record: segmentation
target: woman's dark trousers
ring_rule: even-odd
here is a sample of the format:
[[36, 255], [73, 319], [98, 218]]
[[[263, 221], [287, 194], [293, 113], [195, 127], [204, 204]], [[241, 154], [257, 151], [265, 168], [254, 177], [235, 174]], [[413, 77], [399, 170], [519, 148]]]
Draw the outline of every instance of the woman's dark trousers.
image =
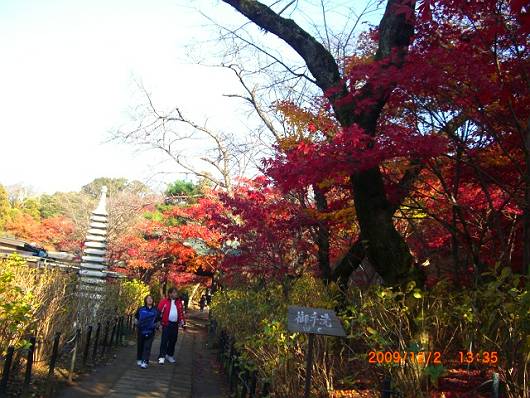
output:
[[177, 341], [178, 335], [178, 322], [169, 322], [167, 326], [163, 327], [162, 332], [159, 358], [165, 358], [166, 355], [170, 356], [174, 356], [175, 346]]
[[137, 355], [137, 360], [142, 360], [149, 363], [149, 359], [152, 345], [154, 338], [155, 333], [151, 333], [148, 337], [140, 333], [138, 334]]

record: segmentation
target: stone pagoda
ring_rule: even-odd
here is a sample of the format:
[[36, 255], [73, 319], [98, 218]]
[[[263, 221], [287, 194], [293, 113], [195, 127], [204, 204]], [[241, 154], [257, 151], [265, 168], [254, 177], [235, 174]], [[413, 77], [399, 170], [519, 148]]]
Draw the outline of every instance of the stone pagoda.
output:
[[89, 227], [84, 246], [82, 259], [79, 272], [80, 291], [82, 295], [90, 295], [96, 298], [100, 298], [101, 294], [104, 290], [104, 285], [106, 281], [107, 271], [106, 255], [107, 239], [108, 215], [106, 208], [106, 203], [107, 187], [102, 186], [101, 193], [98, 205], [91, 215]]

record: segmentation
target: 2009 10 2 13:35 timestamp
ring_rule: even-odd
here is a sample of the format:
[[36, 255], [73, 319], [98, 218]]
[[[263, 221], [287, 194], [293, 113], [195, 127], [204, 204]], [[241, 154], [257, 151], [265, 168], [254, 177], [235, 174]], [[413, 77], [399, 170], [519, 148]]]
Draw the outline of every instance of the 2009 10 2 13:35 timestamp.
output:
[[[416, 362], [420, 364], [442, 364], [442, 359], [440, 351], [426, 352], [421, 352], [375, 351], [370, 351], [368, 354], [368, 362], [381, 364], [386, 363], [392, 363]], [[493, 365], [497, 364], [499, 359], [496, 351], [473, 352], [465, 351], [459, 351], [456, 360], [463, 364], [469, 364], [473, 363], [482, 364], [488, 364]]]
[[465, 351], [458, 351], [458, 359], [461, 364], [469, 364], [473, 363], [486, 364], [494, 365], [498, 363], [499, 358], [498, 357], [498, 352], [494, 351], [475, 352]]

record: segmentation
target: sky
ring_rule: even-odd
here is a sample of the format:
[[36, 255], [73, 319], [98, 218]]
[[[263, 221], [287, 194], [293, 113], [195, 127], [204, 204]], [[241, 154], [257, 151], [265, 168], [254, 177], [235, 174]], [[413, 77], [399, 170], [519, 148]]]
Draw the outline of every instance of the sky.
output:
[[237, 83], [228, 72], [196, 65], [189, 59], [185, 50], [190, 43], [213, 38], [211, 29], [205, 29], [206, 19], [189, 4], [200, 5], [219, 20], [229, 23], [242, 22], [241, 16], [220, 1], [153, 0], [0, 0], [0, 185], [20, 184], [30, 186], [36, 193], [52, 193], [58, 191], [76, 191], [97, 177], [122, 177], [144, 181], [156, 188], [169, 181], [187, 176], [157, 174], [162, 171], [175, 171], [175, 167], [162, 162], [161, 153], [140, 151], [136, 148], [122, 144], [108, 142], [110, 132], [130, 122], [130, 109], [140, 104], [138, 82], [142, 83], [160, 107], [181, 106], [188, 115], [199, 120], [206, 118], [225, 127], [232, 123], [231, 115], [237, 114], [239, 104], [221, 96], [237, 90]]
[[0, 182], [4, 185], [21, 183], [30, 186], [37, 192], [75, 191], [95, 178], [102, 176], [157, 181], [156, 171], [168, 170], [159, 166], [161, 154], [140, 152], [127, 145], [108, 142], [109, 132], [130, 120], [130, 108], [138, 104], [138, 80], [165, 106], [170, 103], [182, 105], [191, 116], [196, 116], [194, 110], [209, 103], [210, 116], [218, 111], [220, 95], [231, 90], [234, 84], [225, 73], [191, 64], [186, 59], [184, 47], [199, 36], [205, 21], [198, 13], [173, 1], [161, 0], [89, 0], [0, 0]]

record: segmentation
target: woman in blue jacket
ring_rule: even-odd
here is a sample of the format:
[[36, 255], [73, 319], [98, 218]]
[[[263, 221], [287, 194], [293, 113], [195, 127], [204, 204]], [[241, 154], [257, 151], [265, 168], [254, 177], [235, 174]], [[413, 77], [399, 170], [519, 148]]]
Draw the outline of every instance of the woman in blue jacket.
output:
[[137, 364], [142, 368], [147, 368], [148, 366], [151, 349], [157, 327], [160, 320], [160, 315], [158, 310], [154, 303], [153, 297], [151, 295], [147, 295], [144, 299], [144, 305], [138, 309], [135, 315], [137, 322], [138, 335], [137, 358]]

